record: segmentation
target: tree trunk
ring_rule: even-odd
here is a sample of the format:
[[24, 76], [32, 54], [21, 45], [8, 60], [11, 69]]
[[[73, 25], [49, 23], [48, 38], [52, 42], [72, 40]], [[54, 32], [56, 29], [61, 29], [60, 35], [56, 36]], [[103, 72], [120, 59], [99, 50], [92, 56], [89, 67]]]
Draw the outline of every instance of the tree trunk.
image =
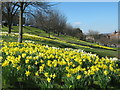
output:
[[3, 24], [1, 22], [1, 28], [3, 28]]
[[9, 13], [8, 26], [8, 30], [9, 28], [8, 32], [10, 35], [11, 32], [12, 23], [12, 19], [11, 15], [12, 17], [11, 13]]
[[11, 22], [9, 20], [8, 26], [9, 30], [8, 32], [10, 35], [11, 31]]
[[49, 39], [50, 37], [50, 30], [49, 32]]
[[22, 43], [22, 36], [23, 30], [22, 32], [23, 28], [22, 26], [23, 24], [23, 3], [25, 2], [21, 2], [20, 5], [20, 10], [19, 23], [19, 29], [18, 42], [21, 43]]
[[58, 31], [58, 35], [59, 37], [59, 33]]
[[12, 15], [10, 13], [8, 24], [9, 32], [8, 30], [9, 35], [11, 33], [12, 25]]

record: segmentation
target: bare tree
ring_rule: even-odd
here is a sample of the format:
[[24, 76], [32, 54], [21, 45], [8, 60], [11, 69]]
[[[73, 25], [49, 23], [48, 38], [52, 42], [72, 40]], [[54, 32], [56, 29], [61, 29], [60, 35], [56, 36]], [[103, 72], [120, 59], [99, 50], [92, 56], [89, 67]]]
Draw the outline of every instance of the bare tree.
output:
[[19, 3], [15, 2], [3, 2], [2, 5], [2, 18], [3, 18], [7, 21], [9, 30], [8, 33], [11, 33], [11, 28], [13, 19], [19, 8], [17, 5]]
[[23, 14], [24, 12], [27, 13], [33, 14], [29, 12], [25, 12], [25, 10], [28, 10], [25, 8], [30, 7], [30, 8], [33, 7], [40, 10], [47, 11], [48, 9], [51, 5], [48, 4], [50, 3], [40, 2], [19, 2], [18, 5], [20, 7], [20, 11], [19, 24], [19, 31], [18, 42], [22, 43], [22, 32], [23, 34], [22, 30], [23, 26], [22, 28], [23, 24], [23, 20], [22, 22], [23, 18]]
[[75, 37], [82, 40], [85, 40], [85, 36], [81, 29], [79, 28], [73, 28], [71, 24], [66, 24], [65, 29], [64, 27], [64, 31], [65, 35], [67, 35]]
[[22, 29], [23, 21], [23, 17], [24, 7], [25, 9], [24, 5], [25, 3], [24, 2], [20, 2], [20, 6], [19, 4], [20, 8], [20, 12], [19, 21], [19, 31], [18, 42], [22, 43], [22, 39], [23, 27]]
[[65, 28], [67, 19], [66, 18], [66, 17], [58, 12], [56, 12], [54, 18], [55, 16], [54, 20], [55, 20], [54, 26], [55, 24], [55, 28], [58, 34], [58, 37], [60, 33], [63, 33], [63, 31]]
[[36, 18], [35, 17], [36, 21], [36, 26], [40, 27], [45, 31], [47, 32], [45, 33], [49, 33], [49, 38], [50, 36], [50, 32], [54, 30], [55, 28], [55, 19], [53, 18], [55, 18], [52, 10], [49, 10], [47, 13], [39, 11], [37, 11]]
[[55, 34], [55, 31], [58, 35], [59, 37], [59, 33], [62, 33], [66, 25], [66, 17], [61, 14], [57, 11], [53, 10], [49, 10], [48, 13], [42, 13], [39, 11], [37, 11], [36, 18], [36, 26], [39, 26], [40, 27], [48, 33], [49, 33], [49, 38], [50, 36], [50, 32], [54, 32]]
[[87, 34], [89, 36], [93, 37], [94, 39], [98, 39], [99, 37], [99, 32], [98, 31], [90, 30], [89, 30]]
[[73, 29], [72, 25], [68, 24], [66, 24], [64, 31], [65, 34], [68, 35], [72, 35], [73, 31], [72, 33]]
[[[45, 19], [43, 20], [43, 24], [42, 25], [43, 25], [43, 27], [46, 30], [47, 33], [49, 33], [49, 37], [50, 37], [50, 33], [53, 30], [53, 26], [52, 26], [53, 24], [52, 23], [53, 18], [51, 12], [49, 12], [49, 14], [42, 19]], [[43, 24], [44, 24], [44, 25]]]

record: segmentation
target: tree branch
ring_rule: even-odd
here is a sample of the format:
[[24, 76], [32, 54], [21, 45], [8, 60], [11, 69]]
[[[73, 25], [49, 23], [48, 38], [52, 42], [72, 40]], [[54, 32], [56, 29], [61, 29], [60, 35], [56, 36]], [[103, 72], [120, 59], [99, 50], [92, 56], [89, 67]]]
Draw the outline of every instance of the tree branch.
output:
[[12, 4], [14, 5], [11, 11], [11, 13], [14, 11], [15, 7], [15, 5], [16, 7], [18, 2], [14, 3], [16, 4]]

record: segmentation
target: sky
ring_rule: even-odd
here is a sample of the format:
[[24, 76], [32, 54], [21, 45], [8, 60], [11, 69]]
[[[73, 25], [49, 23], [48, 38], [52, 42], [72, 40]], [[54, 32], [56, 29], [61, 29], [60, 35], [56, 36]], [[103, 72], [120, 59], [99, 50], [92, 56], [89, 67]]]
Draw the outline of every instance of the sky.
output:
[[61, 2], [54, 7], [61, 12], [61, 13], [67, 17], [67, 23], [69, 23], [74, 27], [78, 27], [85, 33], [89, 32], [88, 31], [88, 30], [92, 30], [97, 31], [101, 33], [110, 33], [116, 31], [114, 30], [118, 30], [118, 2]]

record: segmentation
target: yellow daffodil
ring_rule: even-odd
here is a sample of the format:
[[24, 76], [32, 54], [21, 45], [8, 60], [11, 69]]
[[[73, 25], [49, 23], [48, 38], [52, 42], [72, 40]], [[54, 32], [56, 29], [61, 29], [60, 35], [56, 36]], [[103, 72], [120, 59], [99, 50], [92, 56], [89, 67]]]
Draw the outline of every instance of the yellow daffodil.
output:
[[44, 73], [45, 77], [48, 77], [48, 73]]
[[26, 71], [25, 75], [26, 73], [26, 76], [28, 76], [32, 73], [30, 71]]
[[20, 70], [21, 68], [21, 66], [19, 66], [18, 65], [17, 70]]
[[42, 63], [45, 61], [41, 60], [39, 61]]
[[50, 77], [54, 76], [52, 75], [51, 73]]
[[52, 77], [53, 77], [53, 80], [56, 76], [55, 72]]
[[4, 67], [8, 65], [9, 65], [9, 61], [5, 60], [7, 61], [4, 61], [3, 65], [2, 63], [2, 67]]
[[108, 75], [108, 71], [106, 69], [104, 72], [105, 75]]
[[51, 78], [47, 78], [47, 81], [50, 82], [51, 80]]
[[30, 60], [25, 60], [25, 63], [29, 63]]
[[27, 68], [30, 69], [31, 69], [31, 66], [29, 64]]
[[79, 75], [78, 74], [77, 79], [81, 79], [81, 75]]
[[70, 76], [71, 78], [71, 74], [68, 73], [68, 74], [65, 75], [69, 78]]
[[26, 53], [23, 53], [22, 56], [24, 59], [26, 55]]
[[38, 76], [39, 76], [38, 72], [36, 72], [35, 75]]

